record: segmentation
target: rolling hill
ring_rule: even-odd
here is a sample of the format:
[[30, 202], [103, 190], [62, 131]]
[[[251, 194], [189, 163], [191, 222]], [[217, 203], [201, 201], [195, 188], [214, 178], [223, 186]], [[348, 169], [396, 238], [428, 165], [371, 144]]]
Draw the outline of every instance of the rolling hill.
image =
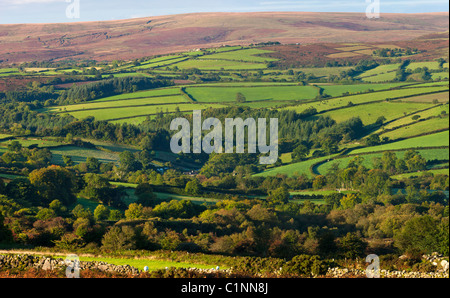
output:
[[436, 33], [448, 31], [449, 22], [447, 13], [421, 14], [383, 14], [380, 19], [367, 19], [364, 14], [350, 13], [265, 12], [257, 13], [203, 13], [162, 16], [113, 21], [69, 23], [59, 24], [16, 24], [0, 25], [0, 63], [8, 64], [29, 61], [55, 60], [68, 58], [106, 60], [122, 59], [127, 60], [155, 54], [163, 54], [224, 45], [242, 45], [274, 41], [293, 44], [297, 43], [310, 44], [328, 42], [338, 43], [405, 41]]

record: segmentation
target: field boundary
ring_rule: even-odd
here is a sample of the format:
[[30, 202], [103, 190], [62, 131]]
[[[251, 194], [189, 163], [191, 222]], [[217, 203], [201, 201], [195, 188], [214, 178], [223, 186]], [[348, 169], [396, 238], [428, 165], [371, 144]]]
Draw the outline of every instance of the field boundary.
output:
[[[405, 148], [399, 149], [380, 151], [371, 152], [367, 152], [356, 154], [343, 155], [341, 154], [333, 158], [331, 158], [327, 160], [320, 161], [310, 166], [312, 167], [310, 167], [312, 175], [322, 175], [315, 169], [321, 165], [326, 163], [335, 161], [337, 160], [346, 158], [351, 157], [363, 156], [386, 152], [398, 152], [407, 151], [412, 149], [416, 151], [417, 150], [424, 150], [445, 149], [449, 149], [450, 147], [445, 147], [439, 146], [441, 147], [427, 147]], [[449, 161], [447, 160], [438, 160], [441, 161]]]

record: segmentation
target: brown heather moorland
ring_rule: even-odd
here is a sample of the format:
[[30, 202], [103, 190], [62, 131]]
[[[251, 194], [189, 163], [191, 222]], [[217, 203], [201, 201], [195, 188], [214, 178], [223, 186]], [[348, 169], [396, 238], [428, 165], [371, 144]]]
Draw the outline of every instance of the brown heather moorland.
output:
[[224, 45], [242, 45], [273, 41], [289, 44], [340, 43], [344, 42], [353, 43], [408, 41], [424, 35], [448, 31], [449, 22], [448, 13], [416, 14], [382, 14], [381, 19], [369, 19], [362, 13], [261, 12], [256, 13], [203, 13], [162, 16], [113, 21], [68, 23], [60, 24], [10, 24], [0, 25], [0, 63], [8, 64], [29, 61], [59, 60], [68, 58], [79, 59], [113, 60], [118, 59], [128, 60], [150, 55], [163, 54]]

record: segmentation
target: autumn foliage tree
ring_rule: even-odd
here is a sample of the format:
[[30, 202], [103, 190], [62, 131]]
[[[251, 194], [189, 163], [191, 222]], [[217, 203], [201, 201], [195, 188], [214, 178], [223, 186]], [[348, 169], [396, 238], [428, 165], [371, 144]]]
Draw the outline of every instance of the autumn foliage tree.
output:
[[59, 200], [63, 205], [67, 206], [76, 202], [76, 197], [74, 194], [74, 189], [76, 185], [74, 175], [68, 170], [59, 166], [49, 166], [49, 167], [36, 170], [30, 173], [29, 178], [30, 182], [35, 186], [38, 192], [42, 205], [47, 205], [54, 200]]

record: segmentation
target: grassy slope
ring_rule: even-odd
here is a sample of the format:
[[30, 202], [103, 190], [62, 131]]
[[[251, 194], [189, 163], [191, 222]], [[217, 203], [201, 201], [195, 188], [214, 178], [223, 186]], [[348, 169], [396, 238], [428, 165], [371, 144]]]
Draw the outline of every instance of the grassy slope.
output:
[[349, 153], [351, 154], [355, 154], [371, 152], [375, 152], [393, 150], [399, 150], [409, 148], [432, 147], [449, 146], [449, 131], [445, 131], [439, 133], [428, 135], [407, 139], [392, 143], [376, 146], [363, 148], [354, 150]]
[[218, 87], [190, 87], [185, 90], [190, 94], [199, 102], [236, 102], [236, 94], [240, 92], [245, 96], [247, 101], [276, 100], [295, 100], [314, 99], [318, 94], [318, 90], [311, 86], [282, 86], [272, 87], [266, 86], [268, 87], [235, 87], [231, 88], [225, 87], [222, 88]]

